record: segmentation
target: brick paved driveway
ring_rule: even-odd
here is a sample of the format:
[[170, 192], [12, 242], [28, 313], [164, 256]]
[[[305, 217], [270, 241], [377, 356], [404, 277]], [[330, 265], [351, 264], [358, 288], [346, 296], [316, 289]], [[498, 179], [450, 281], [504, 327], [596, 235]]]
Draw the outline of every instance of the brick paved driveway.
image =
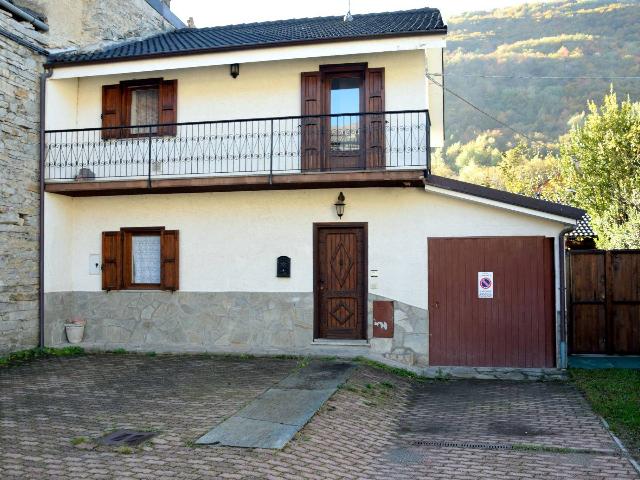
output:
[[[237, 478], [492, 478], [561, 478], [618, 479], [637, 478], [628, 462], [619, 456], [612, 441], [574, 388], [560, 383], [519, 383], [484, 381], [441, 381], [414, 383], [368, 368], [360, 368], [282, 452], [193, 445], [194, 440], [298, 367], [296, 360], [226, 358], [198, 356], [161, 356], [98, 355], [85, 357], [48, 359], [0, 371], [0, 479], [61, 478], [117, 479], [136, 478], [162, 479]], [[82, 437], [92, 439], [118, 427], [155, 430], [159, 434], [147, 445], [126, 452], [81, 441]]]

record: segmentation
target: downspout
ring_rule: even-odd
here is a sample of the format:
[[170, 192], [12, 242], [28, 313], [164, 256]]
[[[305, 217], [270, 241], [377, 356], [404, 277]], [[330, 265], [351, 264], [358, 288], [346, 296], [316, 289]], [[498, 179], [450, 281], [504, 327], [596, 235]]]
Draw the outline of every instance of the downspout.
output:
[[37, 29], [45, 32], [49, 30], [49, 26], [37, 18], [23, 10], [6, 0], [0, 0], [0, 7], [1, 7], [9, 11], [13, 14], [21, 19], [30, 23]]
[[40, 129], [39, 142], [40, 144], [39, 155], [39, 224], [39, 296], [38, 300], [39, 306], [39, 340], [38, 344], [41, 349], [45, 346], [45, 321], [44, 270], [44, 243], [45, 239], [44, 226], [45, 163], [45, 118], [46, 110], [45, 106], [46, 86], [46, 80], [52, 76], [53, 70], [47, 68], [40, 76], [40, 107], [39, 111], [40, 117]]
[[566, 290], [565, 267], [565, 235], [575, 230], [575, 225], [564, 228], [558, 236], [558, 250], [559, 272], [560, 308], [559, 315], [560, 315], [559, 330], [560, 336], [558, 357], [558, 368], [566, 369], [568, 364], [567, 335], [568, 335], [566, 317]]

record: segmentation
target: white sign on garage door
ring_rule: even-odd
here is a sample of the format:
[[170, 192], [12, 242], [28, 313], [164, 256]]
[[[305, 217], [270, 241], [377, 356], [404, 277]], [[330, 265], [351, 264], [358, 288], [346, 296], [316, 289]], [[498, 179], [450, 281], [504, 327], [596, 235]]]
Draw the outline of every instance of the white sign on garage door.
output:
[[478, 272], [478, 298], [493, 298], [494, 291], [493, 272]]

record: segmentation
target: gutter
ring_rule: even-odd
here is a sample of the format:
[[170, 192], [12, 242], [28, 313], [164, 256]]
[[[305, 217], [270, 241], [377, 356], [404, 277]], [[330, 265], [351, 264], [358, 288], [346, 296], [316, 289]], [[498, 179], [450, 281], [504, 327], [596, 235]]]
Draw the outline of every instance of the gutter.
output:
[[1, 7], [9, 11], [13, 14], [21, 19], [30, 23], [37, 29], [45, 32], [49, 30], [49, 26], [43, 22], [39, 19], [28, 13], [7, 0], [0, 0], [0, 7]]
[[186, 28], [186, 26], [170, 9], [162, 0], [146, 0], [146, 2], [164, 18], [168, 22], [174, 27], [178, 29], [181, 28]]
[[565, 235], [575, 230], [575, 225], [564, 228], [558, 236], [559, 283], [560, 299], [559, 337], [558, 368], [566, 369], [568, 365], [568, 351], [567, 340], [568, 334], [566, 316], [566, 289], [565, 266]]
[[40, 103], [39, 107], [40, 121], [40, 129], [39, 140], [40, 144], [39, 153], [39, 243], [39, 294], [38, 298], [39, 310], [39, 339], [38, 346], [42, 349], [45, 345], [45, 321], [44, 270], [44, 243], [45, 239], [44, 228], [44, 217], [45, 171], [44, 167], [45, 163], [45, 121], [46, 107], [45, 100], [47, 79], [51, 77], [54, 72], [50, 69], [46, 69], [40, 76]]
[[44, 56], [48, 56], [49, 52], [43, 48], [31, 43], [8, 31], [0, 27], [0, 35], [10, 39], [14, 42], [39, 54]]

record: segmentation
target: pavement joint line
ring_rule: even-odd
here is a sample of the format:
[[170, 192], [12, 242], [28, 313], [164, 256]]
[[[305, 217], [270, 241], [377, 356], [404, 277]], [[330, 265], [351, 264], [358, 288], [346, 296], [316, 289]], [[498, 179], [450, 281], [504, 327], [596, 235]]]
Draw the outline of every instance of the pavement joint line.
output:
[[613, 432], [610, 427], [608, 423], [602, 416], [598, 415], [598, 416], [602, 423], [605, 428], [615, 443], [622, 453], [622, 456], [624, 456], [636, 471], [640, 475], [640, 465], [631, 455], [626, 447], [623, 443]]
[[615, 450], [609, 449], [585, 449], [570, 447], [555, 447], [547, 445], [537, 444], [520, 444], [516, 443], [500, 444], [449, 441], [418, 441], [409, 442], [411, 446], [421, 446], [435, 448], [479, 449], [480, 450], [497, 450], [524, 451], [534, 453], [553, 453], [563, 455], [583, 454], [590, 455], [597, 455], [620, 456]]
[[297, 424], [292, 424], [280, 422], [273, 421], [271, 420], [267, 420], [256, 418], [251, 417], [237, 414], [238, 415], [232, 415], [232, 416], [244, 418], [249, 420], [253, 420], [262, 422], [271, 423], [277, 425], [281, 425], [295, 427], [299, 427], [299, 425]]

